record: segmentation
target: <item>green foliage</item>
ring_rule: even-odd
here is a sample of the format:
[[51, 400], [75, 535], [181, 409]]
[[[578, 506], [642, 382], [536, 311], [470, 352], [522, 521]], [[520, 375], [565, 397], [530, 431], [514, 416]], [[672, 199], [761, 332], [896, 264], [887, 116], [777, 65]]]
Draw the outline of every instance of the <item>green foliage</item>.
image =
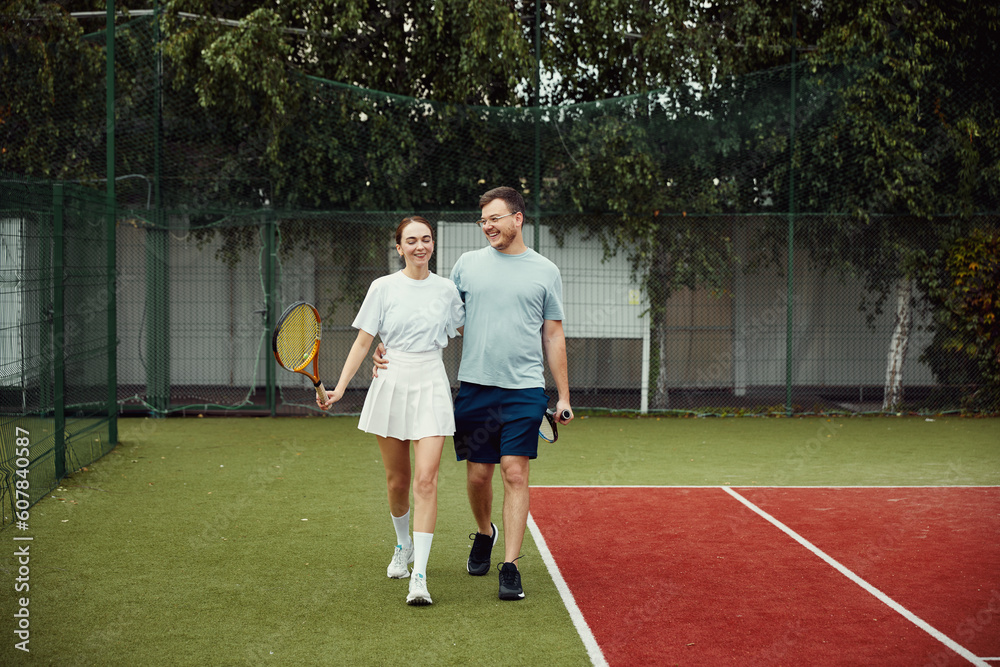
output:
[[998, 319], [998, 286], [1000, 282], [1000, 231], [976, 229], [967, 236], [956, 240], [930, 253], [923, 253], [914, 261], [918, 280], [928, 299], [935, 307], [937, 329], [934, 341], [928, 353], [928, 360], [936, 362], [938, 371], [949, 369], [948, 360], [960, 355], [976, 362], [981, 377], [954, 378], [986, 384], [986, 391], [995, 402], [1000, 390], [1000, 323]]
[[[165, 123], [175, 136], [198, 137], [195, 142], [173, 145], [189, 155], [167, 160], [166, 170], [176, 169], [185, 207], [209, 202], [253, 209], [351, 211], [411, 211], [450, 206], [472, 209], [485, 179], [501, 178], [489, 169], [477, 173], [443, 160], [429, 170], [427, 163], [447, 145], [459, 142], [493, 148], [502, 144], [493, 133], [482, 135], [463, 118], [475, 114], [451, 103], [517, 105], [516, 84], [531, 71], [530, 47], [518, 18], [506, 3], [336, 2], [240, 3], [236, 6], [209, 2], [166, 2], [163, 51], [172, 87]], [[331, 227], [313, 219], [282, 216], [282, 252], [306, 248], [324, 261], [344, 263], [341, 299], [360, 301], [366, 274], [360, 271], [389, 243], [385, 227], [395, 222], [384, 215], [378, 221], [358, 222], [358, 217], [339, 217]], [[212, 226], [198, 232], [206, 237], [222, 232], [227, 255], [256, 246], [256, 232], [252, 227]], [[420, 104], [415, 97], [436, 100]]]
[[[48, 178], [69, 179], [92, 177], [103, 168], [103, 134], [94, 132], [91, 125], [80, 121], [104, 110], [103, 86], [98, 90], [104, 76], [104, 51], [97, 45], [80, 39], [83, 33], [79, 24], [65, 13], [58, 5], [30, 0], [7, 0], [0, 10], [0, 70], [3, 84], [0, 88], [0, 166], [11, 172]], [[101, 161], [95, 161], [95, 153]]]
[[[270, 209], [282, 221], [284, 246], [344, 253], [328, 239], [359, 235], [356, 266], [386, 242], [378, 228], [399, 212], [468, 212], [482, 191], [497, 184], [518, 184], [557, 233], [581, 227], [610, 253], [625, 252], [646, 289], [656, 327], [667, 298], [678, 289], [705, 288], [724, 296], [736, 261], [728, 225], [703, 223], [703, 215], [796, 213], [796, 239], [820, 267], [858, 276], [876, 296], [875, 311], [907, 271], [910, 259], [968, 231], [971, 211], [1000, 210], [1000, 101], [992, 64], [997, 58], [1000, 9], [975, 2], [901, 3], [884, 0], [840, 0], [789, 6], [733, 0], [693, 5], [679, 0], [569, 0], [557, 3], [331, 0], [250, 1], [171, 0], [162, 4], [161, 43], [155, 48], [155, 19], [118, 19], [119, 172], [152, 178], [167, 220], [185, 216], [205, 241], [222, 230], [225, 261], [259, 244], [254, 226], [215, 224], [235, 212], [258, 217]], [[81, 40], [84, 29], [56, 5], [27, 0], [8, 0], [0, 13], [4, 85], [0, 91], [0, 166], [8, 171], [62, 178], [101, 179], [105, 129], [102, 36]], [[787, 244], [782, 225], [766, 224], [748, 244], [761, 259], [780, 264]], [[143, 209], [148, 191], [121, 186], [118, 201], [122, 208]], [[64, 3], [76, 11], [104, 9], [98, 0]], [[324, 226], [308, 215], [310, 211], [336, 212]], [[535, 28], [543, 34], [539, 64], [533, 56]], [[542, 69], [542, 90], [534, 90], [535, 65]], [[377, 219], [358, 220], [371, 211], [390, 212]], [[536, 176], [546, 185], [533, 193]]]
[[781, 160], [769, 183], [779, 197], [788, 193], [789, 168], [794, 165], [796, 181], [794, 211], [844, 213], [797, 227], [798, 235], [820, 266], [844, 269], [863, 278], [868, 289], [885, 296], [903, 274], [909, 255], [930, 248], [968, 229], [968, 211], [997, 210], [1000, 179], [993, 177], [1000, 168], [1000, 129], [994, 113], [1000, 92], [987, 63], [997, 55], [1000, 10], [975, 3], [901, 3], [878, 1], [824, 3], [821, 15], [810, 20], [804, 35], [817, 46], [805, 59], [812, 76], [801, 83], [803, 93], [797, 109], [796, 146], [793, 161]]
[[[281, 17], [270, 9], [260, 8], [249, 13], [236, 28], [216, 33], [206, 28], [207, 21], [195, 21], [195, 29], [178, 31], [163, 44], [163, 53], [172, 60], [186, 61], [193, 65], [192, 70], [178, 69], [179, 75], [175, 80], [175, 88], [193, 78], [193, 87], [201, 107], [206, 109], [223, 108], [233, 116], [246, 116], [248, 121], [269, 128], [266, 155], [272, 161], [277, 153], [280, 130], [294, 118], [286, 110], [293, 89], [288, 79], [287, 60], [293, 49], [280, 30], [282, 24]], [[200, 46], [200, 59], [189, 58], [190, 51]], [[167, 21], [167, 26], [181, 27]]]
[[677, 93], [695, 88], [708, 90], [722, 78], [760, 70], [788, 60], [791, 15], [787, 8], [736, 1], [693, 3], [682, 0], [661, 0], [657, 2], [624, 0], [572, 0], [544, 5], [542, 61], [547, 69], [558, 73], [562, 84], [548, 95], [548, 103], [585, 102], [669, 88]]

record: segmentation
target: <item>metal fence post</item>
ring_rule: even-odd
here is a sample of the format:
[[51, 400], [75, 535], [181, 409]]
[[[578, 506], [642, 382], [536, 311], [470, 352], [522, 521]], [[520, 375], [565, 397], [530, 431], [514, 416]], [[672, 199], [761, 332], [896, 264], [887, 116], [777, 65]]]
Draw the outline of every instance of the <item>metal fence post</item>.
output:
[[541, 126], [540, 63], [540, 24], [541, 16], [540, 3], [536, 3], [535, 12], [535, 19], [534, 42], [536, 60], [534, 78], [534, 164], [533, 174], [534, 206], [534, 248], [536, 252], [540, 251], [540, 241], [541, 231], [540, 226], [541, 204]]
[[[277, 317], [276, 310], [276, 225], [275, 214], [274, 210], [267, 210], [265, 218], [265, 255], [266, 259], [265, 276], [265, 336], [274, 329]], [[272, 417], [276, 415], [276, 371], [272, 355], [265, 350], [264, 355], [267, 408]]]
[[116, 246], [115, 129], [115, 5], [114, 0], [108, 0], [106, 11], [106, 173], [107, 182], [106, 201], [106, 289], [108, 309], [107, 314], [107, 347], [108, 357], [107, 390], [107, 410], [109, 421], [109, 440], [113, 443], [118, 443], [117, 414], [117, 318]]
[[170, 340], [170, 312], [169, 237], [162, 206], [162, 85], [162, 55], [159, 49], [160, 37], [158, 1], [154, 6], [154, 40], [156, 47], [154, 59], [156, 73], [154, 91], [154, 160], [152, 228], [146, 231], [146, 242], [147, 302], [150, 314], [147, 336], [147, 357], [149, 364], [147, 371], [147, 391], [156, 416], [164, 414], [169, 410], [171, 381], [170, 364], [171, 359]]
[[789, 155], [789, 192], [787, 240], [787, 281], [786, 354], [786, 415], [791, 416], [793, 412], [792, 395], [793, 369], [793, 303], [794, 281], [793, 277], [794, 261], [795, 196], [795, 156], [796, 86], [796, 47], [794, 41], [796, 37], [796, 16], [794, 6], [792, 12], [792, 28], [790, 106]]
[[[146, 342], [148, 365], [146, 372], [147, 392], [155, 415], [165, 413], [169, 407], [170, 394], [169, 303], [168, 239], [166, 230], [157, 224], [146, 232], [146, 272], [147, 306], [149, 314]], [[154, 213], [154, 220], [159, 221], [161, 217], [161, 211], [157, 209]]]
[[53, 311], [52, 325], [54, 386], [54, 451], [55, 479], [62, 479], [66, 474], [66, 455], [65, 428], [66, 424], [65, 403], [65, 291], [66, 278], [65, 271], [65, 252], [64, 188], [62, 183], [54, 183], [53, 188]]

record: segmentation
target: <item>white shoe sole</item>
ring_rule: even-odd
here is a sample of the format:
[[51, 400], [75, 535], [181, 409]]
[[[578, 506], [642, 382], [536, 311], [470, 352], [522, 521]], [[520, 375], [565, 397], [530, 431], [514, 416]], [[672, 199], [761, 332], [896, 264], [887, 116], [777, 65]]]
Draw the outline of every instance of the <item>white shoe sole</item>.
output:
[[412, 597], [408, 596], [406, 600], [407, 604], [413, 606], [428, 606], [432, 604], [432, 600], [429, 596], [417, 595]]
[[432, 600], [426, 589], [426, 585], [423, 586], [423, 590], [417, 591], [414, 590], [414, 582], [419, 581], [417, 578], [411, 580], [409, 593], [406, 599], [407, 604], [413, 606], [426, 606], [432, 604]]
[[[397, 579], [405, 579], [410, 577], [410, 572], [406, 564], [404, 564], [401, 570], [393, 570], [393, 563], [391, 562], [387, 569], [387, 577]], [[414, 562], [414, 555], [412, 546], [408, 555], [407, 564]]]

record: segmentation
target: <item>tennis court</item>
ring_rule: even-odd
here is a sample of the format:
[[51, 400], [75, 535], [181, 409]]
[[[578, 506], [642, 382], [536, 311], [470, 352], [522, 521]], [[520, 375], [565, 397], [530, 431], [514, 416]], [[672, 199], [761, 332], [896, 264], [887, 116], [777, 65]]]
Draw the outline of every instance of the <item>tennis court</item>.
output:
[[[872, 3], [855, 13], [830, 3], [610, 3], [410, 2], [59, 3], [16, 0], [5, 3], [0, 134], [0, 534], [3, 540], [0, 665], [635, 665], [1000, 664], [1000, 446], [996, 286], [1000, 280], [1000, 146], [992, 69], [1000, 10], [983, 3]], [[468, 577], [471, 520], [464, 467], [444, 455], [427, 583], [435, 603], [417, 610], [403, 604], [407, 586], [385, 575], [396, 538], [388, 517], [385, 472], [374, 441], [355, 427], [371, 381], [357, 372], [333, 411], [319, 414], [314, 387], [322, 375], [328, 387], [355, 345], [355, 317], [371, 284], [405, 266], [393, 241], [401, 216], [420, 215], [434, 238], [419, 271], [445, 276], [488, 242], [477, 220], [504, 221], [476, 203], [497, 185], [515, 189], [521, 243], [558, 266], [562, 335], [547, 338], [547, 392], [563, 386], [560, 338], [564, 338], [575, 419], [532, 465], [533, 508], [519, 566], [527, 598], [513, 605], [497, 600], [498, 576]], [[304, 346], [275, 346], [281, 313], [300, 301], [313, 310]], [[517, 318], [523, 304], [498, 300], [516, 294], [500, 274], [489, 285], [498, 317]], [[449, 385], [456, 391], [463, 344], [442, 350]], [[494, 519], [500, 524], [503, 484], [495, 481]], [[413, 313], [435, 319], [423, 300], [413, 300]]]
[[1000, 662], [1000, 554], [995, 537], [1000, 533], [1000, 490], [995, 487], [741, 488], [713, 487], [550, 487], [536, 490], [533, 500], [534, 538], [548, 547], [548, 567], [562, 581], [561, 591], [596, 662], [612, 664], [748, 664], [896, 665], [995, 664]]
[[[996, 664], [999, 615], [1000, 449], [995, 420], [953, 417], [857, 418], [640, 419], [607, 417], [577, 418], [533, 465], [532, 526], [520, 562], [527, 598], [514, 604], [497, 601], [497, 576], [471, 577], [464, 572], [471, 528], [462, 467], [445, 454], [440, 473], [439, 517], [427, 575], [435, 605], [416, 609], [403, 603], [407, 584], [384, 577], [393, 539], [387, 516], [383, 473], [375, 446], [351, 418], [193, 418], [121, 420], [121, 445], [68, 479], [31, 509], [30, 531], [6, 530], [5, 577], [12, 591], [19, 567], [12, 538], [30, 536], [30, 654], [15, 650], [13, 633], [0, 649], [3, 664], [350, 664], [511, 664], [584, 664], [931, 665]], [[9, 629], [18, 603], [8, 594], [1, 609]], [[498, 517], [503, 488], [498, 485], [494, 515]]]

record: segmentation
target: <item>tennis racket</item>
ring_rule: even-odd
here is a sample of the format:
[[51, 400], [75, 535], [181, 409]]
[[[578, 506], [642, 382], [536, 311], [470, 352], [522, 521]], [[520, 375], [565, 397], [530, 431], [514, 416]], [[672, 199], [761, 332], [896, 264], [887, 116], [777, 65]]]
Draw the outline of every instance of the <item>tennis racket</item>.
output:
[[[321, 339], [321, 325], [319, 313], [314, 306], [305, 302], [296, 302], [289, 306], [278, 320], [272, 338], [272, 349], [277, 362], [285, 369], [305, 375], [312, 381], [321, 402], [325, 402], [327, 398], [324, 386], [318, 375], [318, 362], [317, 358]], [[312, 373], [307, 369], [312, 363]]]
[[[555, 418], [555, 414], [551, 409], [547, 409], [545, 413], [545, 417], [539, 425], [539, 437], [548, 442], [555, 442], [558, 438], [557, 422]], [[572, 416], [569, 410], [563, 410], [562, 415], [562, 419], [568, 419]]]

